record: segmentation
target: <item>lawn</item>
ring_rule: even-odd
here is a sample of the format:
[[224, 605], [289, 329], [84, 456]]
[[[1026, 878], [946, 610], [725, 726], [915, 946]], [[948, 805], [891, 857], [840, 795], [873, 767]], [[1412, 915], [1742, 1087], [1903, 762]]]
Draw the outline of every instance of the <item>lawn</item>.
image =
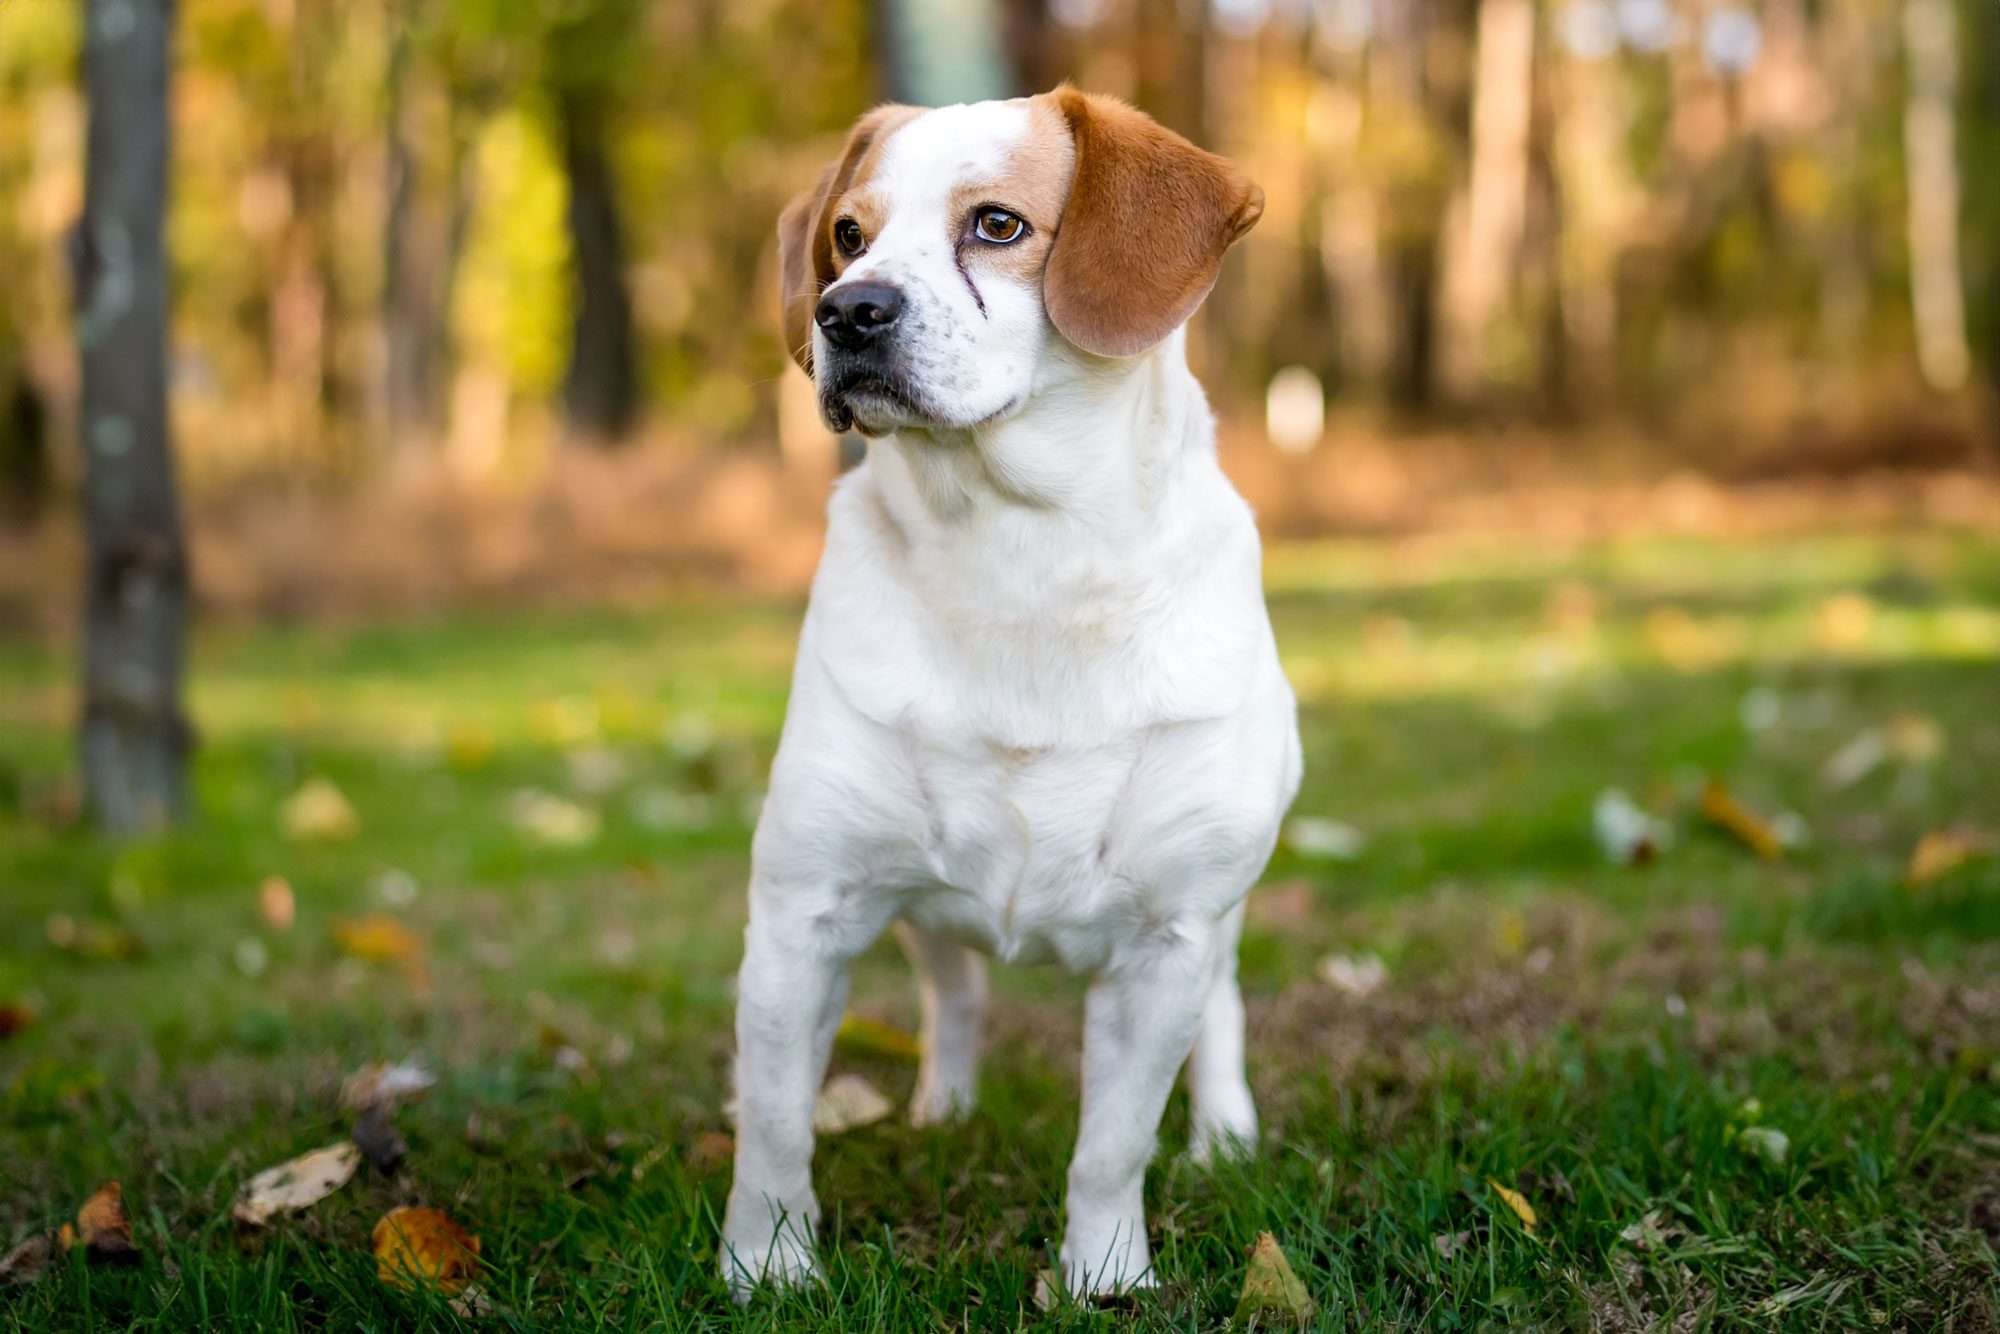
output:
[[[1051, 1263], [1075, 1108], [1080, 984], [1045, 972], [1000, 970], [980, 1110], [963, 1126], [915, 1131], [895, 1117], [820, 1142], [826, 1287], [732, 1308], [718, 1277], [715, 1228], [728, 1180], [727, 1062], [750, 822], [781, 717], [799, 606], [721, 599], [637, 609], [468, 614], [419, 623], [213, 631], [194, 651], [200, 818], [173, 838], [112, 847], [71, 819], [69, 659], [56, 645], [0, 647], [0, 995], [36, 1017], [0, 1048], [0, 1249], [66, 1220], [103, 1180], [121, 1181], [141, 1255], [136, 1265], [54, 1261], [34, 1285], [0, 1287], [0, 1322], [31, 1328], [405, 1328], [456, 1322], [441, 1296], [383, 1285], [368, 1249], [374, 1221], [400, 1203], [440, 1206], [480, 1237], [489, 1326], [650, 1329], [1218, 1328], [1232, 1313], [1257, 1233], [1273, 1232], [1318, 1303], [1317, 1328], [1996, 1328], [2000, 1308], [2000, 860], [1978, 857], [1913, 886], [1906, 873], [1920, 837], [1947, 826], [2000, 835], [2000, 539], [1931, 530], [1754, 540], [1636, 540], [1555, 552], [1520, 544], [1402, 540], [1282, 547], [1268, 561], [1272, 611], [1302, 707], [1308, 776], [1296, 811], [1352, 827], [1358, 849], [1318, 828], [1279, 852], [1253, 902], [1242, 963], [1266, 1142], [1251, 1162], [1206, 1173], [1184, 1162], [1186, 1105], [1172, 1104], [1148, 1189], [1162, 1288], [1118, 1310], [1034, 1305], [1035, 1275]], [[398, 1115], [408, 1158], [261, 1232], [239, 1228], [230, 1204], [251, 1173], [347, 1135], [341, 1079], [366, 1063], [413, 1059], [439, 1081]], [[1593, 803], [1612, 786], [1670, 823], [1673, 842], [1652, 865], [1614, 864], [1593, 836]], [[854, 1011], [909, 1029], [915, 994], [888, 944], [858, 971]], [[1711, 777], [1794, 842], [1769, 860], [1699, 813]], [[308, 784], [344, 795], [356, 827], [286, 830], [285, 801]], [[834, 1060], [901, 1100], [914, 1067], [849, 1045]], [[297, 920], [283, 930], [259, 908], [267, 877], [292, 887]], [[1518, 1192], [1537, 1218], [1531, 1230], [1495, 1186]]]

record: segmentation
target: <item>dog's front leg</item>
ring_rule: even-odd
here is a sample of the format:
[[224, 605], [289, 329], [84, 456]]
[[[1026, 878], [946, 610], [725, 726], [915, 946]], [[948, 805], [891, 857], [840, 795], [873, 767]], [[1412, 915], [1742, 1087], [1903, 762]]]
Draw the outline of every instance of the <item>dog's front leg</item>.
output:
[[791, 915], [766, 902], [753, 890], [745, 957], [739, 974], [737, 1008], [737, 1153], [723, 1232], [723, 1269], [734, 1296], [743, 1301], [760, 1279], [792, 1286], [818, 1274], [813, 1248], [819, 1212], [811, 1181], [812, 1115], [847, 995], [849, 953]]
[[1086, 1003], [1081, 1124], [1068, 1179], [1067, 1220], [1061, 1255], [1066, 1287], [1075, 1294], [1103, 1294], [1153, 1284], [1143, 1202], [1144, 1173], [1155, 1148], [1158, 1125], [1177, 1073], [1193, 1047], [1207, 995], [1220, 934], [1213, 923], [1170, 924], [1119, 960], [1092, 985]]

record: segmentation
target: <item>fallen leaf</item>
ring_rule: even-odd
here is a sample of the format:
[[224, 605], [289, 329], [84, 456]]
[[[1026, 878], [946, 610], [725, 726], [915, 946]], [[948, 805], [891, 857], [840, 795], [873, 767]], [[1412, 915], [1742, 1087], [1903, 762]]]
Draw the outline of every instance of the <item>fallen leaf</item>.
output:
[[916, 1037], [890, 1024], [848, 1012], [843, 1018], [836, 1035], [836, 1044], [843, 1050], [856, 1054], [878, 1056], [913, 1061], [921, 1057], [921, 1045]]
[[1835, 790], [1846, 789], [1861, 781], [1881, 765], [1889, 756], [1890, 748], [1881, 728], [1866, 728], [1832, 754], [1821, 769], [1821, 777], [1826, 786]]
[[475, 1285], [470, 1285], [449, 1301], [450, 1309], [461, 1319], [476, 1319], [489, 1317], [498, 1314], [500, 1308], [484, 1290]]
[[1536, 1211], [1526, 1198], [1519, 1192], [1503, 1185], [1489, 1174], [1485, 1179], [1489, 1185], [1516, 1216], [1528, 1232], [1534, 1232], [1538, 1222]]
[[1790, 1145], [1788, 1136], [1782, 1130], [1758, 1125], [1744, 1126], [1738, 1133], [1737, 1139], [1740, 1146], [1773, 1167], [1782, 1167], [1787, 1159]]
[[371, 1234], [372, 1251], [378, 1263], [378, 1280], [387, 1285], [408, 1288], [431, 1286], [450, 1296], [463, 1292], [477, 1272], [480, 1241], [439, 1209], [407, 1205], [393, 1210], [378, 1221]]
[[336, 919], [332, 927], [336, 942], [342, 951], [352, 957], [377, 962], [408, 962], [417, 958], [423, 950], [422, 939], [401, 922], [385, 914], [371, 914], [357, 919]]
[[1466, 1230], [1453, 1233], [1445, 1233], [1435, 1234], [1432, 1239], [1433, 1246], [1441, 1258], [1448, 1259], [1457, 1254], [1470, 1248], [1474, 1241], [1473, 1231]]
[[1770, 823], [1736, 799], [1720, 781], [1711, 777], [1705, 785], [1701, 802], [1702, 813], [1712, 823], [1732, 834], [1763, 859], [1775, 859], [1782, 855], [1782, 843]]
[[1329, 860], [1350, 861], [1360, 856], [1366, 845], [1365, 835], [1351, 825], [1329, 818], [1310, 816], [1297, 816], [1286, 822], [1284, 829], [1284, 841], [1301, 856]]
[[1867, 637], [1875, 618], [1875, 604], [1865, 595], [1852, 590], [1827, 596], [1819, 605], [1815, 614], [1813, 632], [1815, 643], [1822, 648], [1833, 650], [1850, 650], [1860, 645]]
[[102, 1262], [128, 1262], [137, 1260], [138, 1249], [133, 1241], [131, 1227], [122, 1205], [122, 1188], [116, 1180], [104, 1183], [78, 1210], [73, 1231], [66, 1224], [61, 1236], [68, 1238], [63, 1244], [65, 1251], [80, 1244], [90, 1260]]
[[11, 1039], [35, 1023], [37, 1018], [35, 1011], [21, 1001], [0, 1002], [0, 1041]]
[[1644, 865], [1655, 861], [1672, 843], [1672, 827], [1644, 811], [1622, 789], [1608, 788], [1599, 794], [1593, 806], [1593, 827], [1600, 847], [1609, 860], [1620, 865]]
[[279, 932], [289, 932], [295, 923], [296, 908], [294, 891], [287, 880], [279, 876], [268, 876], [261, 882], [258, 892], [258, 909], [260, 918], [269, 929]]
[[595, 810], [554, 794], [532, 789], [516, 792], [509, 803], [509, 818], [516, 828], [536, 841], [552, 847], [577, 847], [595, 842], [601, 830], [601, 818]]
[[854, 1074], [841, 1074], [828, 1081], [819, 1096], [812, 1115], [812, 1125], [815, 1132], [822, 1135], [838, 1134], [882, 1120], [893, 1111], [893, 1104], [865, 1078]]
[[1905, 710], [1891, 715], [1884, 725], [1883, 734], [1888, 749], [1907, 765], [1925, 765], [1935, 762], [1945, 750], [1945, 734], [1936, 719], [1920, 712]]
[[44, 1269], [56, 1253], [56, 1239], [54, 1234], [46, 1231], [29, 1236], [0, 1258], [0, 1281], [17, 1285], [27, 1285], [38, 1281]]
[[433, 1074], [413, 1062], [406, 1061], [393, 1065], [377, 1063], [363, 1067], [347, 1077], [342, 1084], [342, 1102], [349, 1110], [358, 1112], [383, 1103], [399, 1103], [434, 1086], [437, 1081]]
[[1036, 1273], [1033, 1295], [1033, 1303], [1038, 1312], [1051, 1313], [1061, 1304], [1064, 1288], [1060, 1274], [1055, 1269], [1045, 1268]]
[[281, 828], [287, 837], [297, 842], [327, 842], [351, 839], [360, 831], [360, 821], [357, 811], [339, 787], [322, 776], [307, 781], [283, 803], [280, 813]]
[[1321, 981], [1351, 998], [1360, 999], [1372, 994], [1385, 985], [1388, 979], [1388, 970], [1379, 956], [1370, 953], [1358, 956], [1328, 956], [1320, 960], [1316, 972]]
[[1906, 875], [1906, 884], [1913, 889], [1921, 887], [1952, 872], [1964, 864], [1991, 853], [1993, 849], [1992, 843], [1977, 833], [1965, 829], [1945, 828], [1926, 832], [1919, 841], [1912, 855]]
[[1684, 1230], [1679, 1225], [1663, 1222], [1660, 1210], [1646, 1212], [1639, 1220], [1623, 1229], [1620, 1234], [1621, 1238], [1637, 1251], [1648, 1252], [1656, 1250], [1675, 1237], [1683, 1234]]
[[1272, 1317], [1303, 1327], [1316, 1308], [1305, 1286], [1295, 1273], [1272, 1234], [1261, 1232], [1251, 1250], [1243, 1288], [1233, 1318], [1239, 1322]]
[[253, 1176], [241, 1189], [232, 1212], [236, 1220], [255, 1227], [267, 1226], [277, 1216], [309, 1207], [341, 1188], [354, 1176], [361, 1155], [352, 1143], [341, 1143], [314, 1150]]

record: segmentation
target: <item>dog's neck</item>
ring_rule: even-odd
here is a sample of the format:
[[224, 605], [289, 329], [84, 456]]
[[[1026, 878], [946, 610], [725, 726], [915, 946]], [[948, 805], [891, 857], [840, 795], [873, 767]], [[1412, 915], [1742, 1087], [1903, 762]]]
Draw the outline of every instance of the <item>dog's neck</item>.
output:
[[1213, 421], [1204, 397], [1186, 362], [1183, 330], [1138, 357], [1112, 362], [1063, 349], [1053, 354], [1048, 375], [1022, 410], [991, 424], [947, 433], [904, 429], [872, 445], [869, 465], [891, 519], [922, 546], [982, 540], [981, 529], [1058, 526], [1074, 540], [1095, 536], [1126, 541], [1142, 534], [1169, 498], [1186, 459], [1212, 455]]

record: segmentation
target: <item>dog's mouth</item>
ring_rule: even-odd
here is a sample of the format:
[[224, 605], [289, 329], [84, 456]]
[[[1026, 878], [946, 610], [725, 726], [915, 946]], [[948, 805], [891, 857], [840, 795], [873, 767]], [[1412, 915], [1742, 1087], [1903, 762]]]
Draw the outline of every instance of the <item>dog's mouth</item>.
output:
[[830, 368], [821, 385], [819, 397], [821, 411], [829, 426], [836, 431], [859, 429], [865, 434], [884, 434], [897, 425], [927, 420], [929, 416], [918, 394], [899, 376], [868, 366]]

